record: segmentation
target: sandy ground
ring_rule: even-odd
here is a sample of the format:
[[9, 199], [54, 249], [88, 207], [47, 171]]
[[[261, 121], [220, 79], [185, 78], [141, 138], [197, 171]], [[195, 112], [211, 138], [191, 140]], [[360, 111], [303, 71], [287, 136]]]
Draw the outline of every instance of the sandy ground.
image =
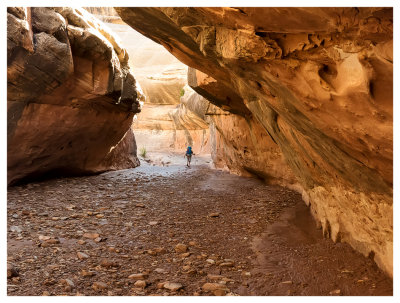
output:
[[279, 186], [267, 186], [259, 180], [235, 176], [211, 168], [209, 156], [194, 157], [191, 168], [186, 168], [183, 155], [150, 154], [150, 164], [142, 160], [142, 165], [135, 169], [110, 172], [95, 176], [55, 179], [8, 188], [7, 223], [9, 276], [7, 290], [8, 295], [110, 295], [355, 295], [392, 295], [392, 280], [388, 278], [367, 258], [354, 251], [347, 245], [322, 238], [299, 194]]

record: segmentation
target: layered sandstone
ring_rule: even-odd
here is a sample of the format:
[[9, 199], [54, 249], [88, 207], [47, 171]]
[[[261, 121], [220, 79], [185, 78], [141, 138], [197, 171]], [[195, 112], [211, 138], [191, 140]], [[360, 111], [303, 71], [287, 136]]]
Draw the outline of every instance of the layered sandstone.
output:
[[[393, 74], [393, 13], [391, 8], [182, 8], [116, 8], [119, 14], [126, 23], [163, 46], [181, 61], [211, 77], [205, 87], [193, 87], [213, 103], [238, 116], [233, 119], [253, 122], [219, 122], [220, 134], [227, 134], [226, 145], [235, 141], [236, 149], [242, 149], [249, 142], [233, 137], [232, 127], [257, 138], [264, 134], [277, 144], [287, 163], [303, 189], [303, 198], [322, 225], [324, 234], [336, 241], [345, 241], [364, 254], [372, 256], [380, 267], [391, 275], [393, 260], [392, 208], [393, 136], [392, 128]], [[279, 163], [271, 157], [266, 163], [258, 162], [255, 170], [283, 180], [290, 179], [289, 174], [279, 175], [279, 170], [273, 171], [270, 163]], [[235, 169], [240, 170], [248, 165], [240, 157], [221, 154], [218, 158], [233, 159]], [[263, 143], [265, 153], [269, 153], [267, 143]], [[257, 154], [249, 154], [249, 158], [258, 158]]]
[[[230, 171], [236, 174], [248, 176], [256, 176], [271, 184], [281, 184], [292, 188], [299, 189], [299, 185], [291, 170], [288, 166], [278, 145], [255, 118], [247, 108], [243, 107], [238, 114], [231, 113], [237, 111], [231, 106], [236, 102], [240, 105], [241, 97], [212, 77], [190, 67], [188, 73], [188, 83], [195, 92], [196, 98], [193, 98], [195, 102], [192, 106], [196, 108], [207, 107], [205, 115], [198, 115], [209, 125], [210, 131], [211, 153], [215, 168], [226, 168]], [[207, 96], [207, 99], [203, 98], [200, 94]], [[221, 105], [220, 108], [213, 104]]]
[[142, 97], [128, 64], [128, 56], [125, 50], [109, 30], [99, 21], [82, 9], [60, 8], [8, 8], [7, 19], [7, 81], [8, 128], [7, 132], [8, 146], [8, 183], [11, 184], [24, 178], [35, 177], [50, 173], [65, 174], [93, 173], [110, 169], [134, 167], [139, 164], [136, 155], [136, 148], [133, 135], [127, 132], [130, 128], [134, 114], [140, 111], [139, 101]]
[[192, 145], [195, 153], [210, 153], [209, 146], [209, 125], [185, 106], [192, 97], [193, 92], [187, 85], [187, 67], [173, 56], [161, 46], [139, 33], [123, 22], [112, 8], [98, 8], [88, 7], [87, 10], [105, 22], [123, 41], [126, 49], [130, 56], [129, 63], [135, 73], [135, 78], [140, 84], [146, 98], [141, 112], [134, 121], [132, 127], [139, 148], [143, 148], [151, 152], [179, 152], [183, 153], [188, 145]]

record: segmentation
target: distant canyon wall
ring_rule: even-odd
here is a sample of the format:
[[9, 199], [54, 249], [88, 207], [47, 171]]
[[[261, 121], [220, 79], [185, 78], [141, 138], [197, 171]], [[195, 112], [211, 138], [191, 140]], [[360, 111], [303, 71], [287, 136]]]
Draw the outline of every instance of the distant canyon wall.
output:
[[189, 77], [189, 83], [194, 90], [232, 115], [216, 115], [211, 128], [218, 138], [212, 142], [215, 162], [239, 173], [248, 171], [291, 185], [298, 183], [304, 199], [323, 228], [323, 233], [335, 241], [345, 241], [364, 254], [374, 258], [377, 264], [391, 276], [393, 271], [393, 179], [393, 10], [388, 8], [180, 8], [115, 8], [122, 19], [135, 29], [163, 46], [181, 61], [196, 70]]
[[[196, 104], [197, 98], [202, 98], [208, 104], [210, 103], [192, 90], [187, 85], [183, 87], [179, 85], [177, 93], [182, 90], [183, 97], [177, 96], [171, 99], [163, 98], [163, 104], [146, 102], [141, 113], [133, 125], [133, 130], [138, 141], [139, 148], [146, 148], [147, 151], [156, 152], [181, 152], [183, 155], [188, 145], [192, 146], [194, 153], [199, 154], [210, 153], [209, 126], [207, 122], [196, 112], [190, 108], [190, 104]], [[152, 87], [156, 88], [160, 86], [156, 84]]]
[[139, 149], [143, 148], [151, 152], [179, 152], [184, 153], [188, 145], [192, 145], [194, 153], [210, 153], [209, 146], [209, 128], [205, 121], [201, 121], [186, 105], [191, 98], [192, 90], [187, 85], [187, 66], [182, 63], [161, 46], [142, 35], [123, 22], [112, 8], [85, 8], [97, 17], [104, 21], [107, 26], [123, 40], [123, 44], [130, 56], [129, 63], [137, 80], [143, 90], [146, 99], [141, 112], [134, 121], [132, 127]]
[[46, 174], [72, 174], [93, 173], [108, 170], [139, 166], [134, 136], [130, 129], [134, 115], [140, 111], [139, 101], [143, 98], [129, 67], [127, 54], [116, 38], [99, 21], [82, 9], [62, 8], [16, 8], [8, 7], [7, 13], [7, 85], [8, 127], [7, 131], [8, 147], [8, 183], [12, 184], [24, 178], [36, 178]]

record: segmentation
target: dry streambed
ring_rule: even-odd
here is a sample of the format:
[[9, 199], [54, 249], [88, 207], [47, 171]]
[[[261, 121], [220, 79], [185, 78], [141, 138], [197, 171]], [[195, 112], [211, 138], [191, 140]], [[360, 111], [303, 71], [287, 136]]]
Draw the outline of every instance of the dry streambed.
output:
[[178, 167], [156, 167], [143, 163], [140, 168], [87, 177], [57, 179], [13, 187], [8, 189], [8, 234], [8, 295], [392, 295], [392, 282], [368, 259], [355, 252], [347, 245], [322, 239], [298, 193], [276, 186], [266, 186], [257, 180], [238, 177], [200, 165], [189, 169]]

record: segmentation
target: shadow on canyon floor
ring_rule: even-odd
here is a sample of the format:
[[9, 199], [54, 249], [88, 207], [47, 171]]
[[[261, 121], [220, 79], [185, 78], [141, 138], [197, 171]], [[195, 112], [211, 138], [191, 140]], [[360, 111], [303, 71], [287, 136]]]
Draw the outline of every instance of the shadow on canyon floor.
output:
[[210, 168], [207, 157], [199, 159], [190, 170], [177, 160], [170, 163], [165, 159], [180, 159], [181, 155], [160, 156], [164, 166], [155, 166], [156, 158], [153, 154], [151, 164], [143, 162], [139, 168], [110, 172], [95, 176], [56, 179], [8, 188], [8, 263], [15, 267], [14, 277], [8, 280], [7, 295], [392, 295], [392, 280], [388, 278], [367, 258], [354, 251], [347, 245], [322, 238], [299, 194], [278, 186], [267, 186], [257, 179], [240, 177]]

